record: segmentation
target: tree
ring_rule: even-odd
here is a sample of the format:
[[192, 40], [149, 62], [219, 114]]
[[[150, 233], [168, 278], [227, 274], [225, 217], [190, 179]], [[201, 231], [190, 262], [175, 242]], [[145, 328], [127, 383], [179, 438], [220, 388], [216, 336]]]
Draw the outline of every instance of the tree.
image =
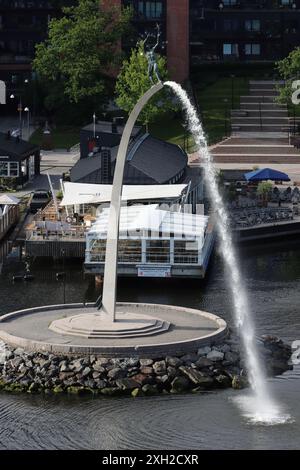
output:
[[[148, 74], [148, 63], [144, 46], [144, 41], [139, 41], [135, 49], [132, 50], [129, 59], [124, 60], [122, 67], [117, 79], [116, 88], [117, 97], [116, 102], [119, 107], [128, 113], [131, 112], [139, 98], [150, 88], [152, 84]], [[170, 98], [170, 93], [166, 90], [162, 90], [150, 100], [139, 116], [139, 121], [146, 125], [153, 122], [166, 112], [176, 110]], [[166, 60], [163, 56], [156, 54], [159, 74], [163, 82], [168, 79], [168, 74]]]
[[276, 66], [280, 76], [285, 82], [284, 86], [280, 86], [278, 89], [279, 93], [279, 101], [283, 103], [290, 103], [294, 91], [292, 87], [292, 82], [300, 78], [299, 72], [300, 70], [300, 47], [297, 47], [285, 58], [277, 63]]
[[262, 199], [264, 204], [267, 205], [268, 199], [270, 194], [271, 194], [273, 186], [271, 181], [263, 181], [259, 183], [257, 189], [257, 193]]
[[60, 18], [51, 19], [49, 26], [48, 40], [36, 46], [36, 55], [32, 66], [40, 78], [49, 85], [53, 93], [49, 93], [49, 102], [55, 102], [55, 96], [62, 101], [61, 91], [71, 102], [78, 103], [81, 99], [101, 97], [107, 94], [108, 73], [121, 63], [121, 53], [119, 45], [122, 35], [127, 31], [131, 13], [129, 9], [118, 10], [114, 8], [108, 10], [98, 5], [100, 0], [79, 0], [78, 5], [63, 8], [64, 15]]

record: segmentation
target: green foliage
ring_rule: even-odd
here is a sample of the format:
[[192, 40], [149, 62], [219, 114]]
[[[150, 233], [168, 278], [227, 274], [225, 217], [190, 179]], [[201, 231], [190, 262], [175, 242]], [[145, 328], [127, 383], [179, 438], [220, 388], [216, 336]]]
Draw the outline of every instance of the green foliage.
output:
[[99, 6], [99, 0], [80, 0], [77, 6], [63, 8], [64, 16], [50, 20], [48, 39], [44, 42], [36, 46], [36, 55], [33, 65], [34, 69], [50, 90], [46, 100], [46, 107], [50, 109], [61, 106], [67, 96], [71, 102], [79, 103], [82, 99], [99, 97], [107, 94], [107, 88], [108, 72], [113, 70], [121, 61], [121, 54], [118, 47], [121, 37], [128, 28], [131, 12], [127, 9], [123, 9], [121, 13], [113, 8], [107, 11]]
[[292, 82], [300, 78], [300, 47], [297, 47], [285, 58], [277, 63], [276, 66], [281, 78], [285, 81], [285, 86], [278, 88], [279, 93], [279, 97], [278, 101], [284, 103], [290, 103], [293, 91], [292, 86]]
[[[116, 88], [117, 97], [116, 102], [120, 108], [128, 113], [131, 112], [139, 98], [150, 88], [152, 84], [148, 75], [148, 64], [143, 41], [140, 41], [135, 48], [131, 52], [129, 59], [124, 60], [120, 73], [117, 79]], [[170, 92], [167, 90], [163, 90], [152, 98], [141, 113], [139, 119], [142, 123], [147, 125], [154, 122], [169, 111], [176, 110], [170, 98]], [[168, 80], [168, 75], [166, 61], [165, 57], [156, 54], [159, 73], [162, 81]]]
[[257, 193], [260, 197], [261, 195], [263, 199], [266, 200], [271, 192], [273, 187], [272, 183], [269, 181], [263, 181], [259, 183], [257, 187]]

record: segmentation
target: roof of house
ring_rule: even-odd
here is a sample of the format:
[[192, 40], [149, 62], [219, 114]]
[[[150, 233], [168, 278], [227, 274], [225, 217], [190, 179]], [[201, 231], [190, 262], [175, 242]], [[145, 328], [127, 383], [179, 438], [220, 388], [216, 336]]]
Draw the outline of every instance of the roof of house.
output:
[[[168, 183], [177, 175], [187, 167], [187, 156], [179, 146], [162, 141], [153, 137], [148, 134], [143, 134], [132, 141], [128, 150], [124, 173], [124, 184], [163, 184]], [[79, 160], [71, 171], [71, 180], [75, 182], [97, 183], [101, 183], [101, 155], [95, 156]], [[118, 146], [114, 146], [111, 150], [111, 156], [113, 167], [117, 156]]]
[[8, 138], [7, 134], [3, 133], [0, 133], [0, 159], [4, 156], [8, 156], [16, 160], [21, 160], [35, 152], [39, 150], [39, 147], [24, 140], [13, 137]]
[[[87, 125], [80, 130], [83, 132], [94, 133], [94, 129], [95, 131], [96, 139], [99, 143], [99, 147], [106, 147], [111, 148], [119, 145], [125, 125], [115, 125], [110, 122], [100, 121], [94, 125], [93, 123]], [[136, 137], [141, 130], [141, 126], [134, 126], [132, 133], [132, 137]]]

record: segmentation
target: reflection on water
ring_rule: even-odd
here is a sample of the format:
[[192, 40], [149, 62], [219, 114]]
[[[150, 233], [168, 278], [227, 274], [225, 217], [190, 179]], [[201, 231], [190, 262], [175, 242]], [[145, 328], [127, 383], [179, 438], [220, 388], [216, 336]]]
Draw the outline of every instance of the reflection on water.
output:
[[[129, 398], [115, 399], [105, 399], [27, 396], [0, 394], [0, 448], [53, 448], [133, 449], [137, 448], [178, 449], [227, 449], [232, 448], [275, 449], [299, 449], [300, 421], [299, 395], [300, 391], [300, 367], [296, 368], [285, 375], [271, 380], [270, 385], [275, 398], [292, 413], [294, 421], [277, 427], [254, 426], [240, 414], [231, 399], [244, 396], [244, 392], [228, 391], [198, 395], [167, 396], [133, 399]], [[300, 244], [295, 243], [284, 247], [273, 244], [243, 248], [241, 252], [243, 273], [255, 314], [256, 329], [259, 334], [267, 333], [277, 334], [287, 341], [300, 340]], [[231, 321], [231, 301], [224, 282], [223, 269], [220, 258], [216, 256], [206, 281], [166, 283], [162, 290], [162, 281], [150, 282], [130, 280], [120, 282], [118, 295], [121, 300], [166, 303], [200, 308], [220, 315], [227, 320]], [[9, 277], [0, 275], [0, 312], [4, 313], [18, 308], [39, 305], [42, 298], [44, 303], [54, 303], [63, 300], [63, 286], [55, 278], [55, 272], [61, 271], [61, 265], [41, 270], [35, 270], [36, 280], [32, 283], [20, 283], [13, 285]], [[82, 301], [89, 284], [88, 279], [84, 279], [80, 265], [69, 266], [66, 284], [67, 301]], [[90, 288], [90, 300], [98, 294]]]

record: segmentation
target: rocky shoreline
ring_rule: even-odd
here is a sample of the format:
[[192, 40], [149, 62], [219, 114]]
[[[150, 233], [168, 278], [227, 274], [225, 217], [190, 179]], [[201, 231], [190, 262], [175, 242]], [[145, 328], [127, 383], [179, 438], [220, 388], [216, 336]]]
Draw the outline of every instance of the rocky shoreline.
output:
[[[194, 353], [178, 357], [167, 357], [156, 359], [134, 357], [126, 358], [107, 358], [92, 356], [79, 357], [61, 356], [39, 352], [27, 352], [19, 348], [15, 349], [3, 344], [0, 349], [0, 390], [8, 392], [18, 392], [56, 394], [62, 393], [75, 394], [82, 394], [89, 393], [93, 395], [112, 396], [125, 395], [140, 396], [164, 393], [202, 392], [211, 390], [228, 388], [241, 389], [248, 386], [247, 374], [238, 337], [232, 333], [222, 343], [211, 347], [203, 347]], [[258, 348], [261, 360], [264, 364], [267, 375], [272, 376], [279, 375], [293, 367], [288, 363], [291, 356], [291, 347], [275, 336], [263, 336], [258, 341]]]

